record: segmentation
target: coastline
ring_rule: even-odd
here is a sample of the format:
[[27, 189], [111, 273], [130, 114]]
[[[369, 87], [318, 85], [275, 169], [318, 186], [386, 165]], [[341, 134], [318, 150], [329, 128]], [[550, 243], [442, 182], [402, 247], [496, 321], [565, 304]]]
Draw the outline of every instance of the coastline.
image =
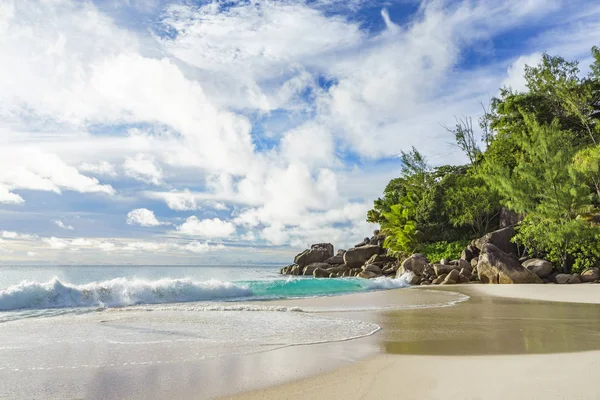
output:
[[[173, 360], [147, 363], [131, 363], [127, 354], [104, 354], [94, 343], [80, 348], [78, 364], [91, 364], [94, 359], [103, 366], [84, 365], [80, 368], [69, 367], [66, 360], [75, 354], [67, 347], [53, 359], [63, 362], [64, 367], [13, 370], [0, 367], [0, 398], [117, 398], [140, 399], [187, 398], [279, 399], [284, 398], [393, 398], [401, 394], [407, 398], [487, 399], [496, 398], [597, 398], [594, 384], [600, 353], [600, 285], [466, 285], [415, 287], [324, 297], [248, 302], [252, 305], [299, 307], [308, 319], [320, 326], [332, 319], [342, 319], [380, 326], [378, 332], [360, 337], [320, 343], [312, 330], [307, 331], [301, 344], [268, 347], [252, 353], [224, 355], [205, 359], [192, 357], [199, 350], [180, 333], [174, 333], [167, 346], [151, 343], [138, 347], [145, 360]], [[141, 312], [132, 307], [66, 317], [26, 320], [4, 327], [37, 326], [56, 331], [66, 319], [96, 329], [109, 327], [137, 337], [140, 332], [160, 328], [153, 321], [167, 321], [187, 325], [202, 322], [203, 315], [179, 310], [164, 311], [161, 307]], [[245, 315], [261, 333], [269, 319], [261, 319], [260, 312]], [[576, 301], [583, 288], [588, 304], [552, 300]], [[43, 356], [35, 352], [28, 355], [29, 359]]]
[[[599, 391], [595, 382], [595, 372], [600, 365], [600, 307], [600, 285], [457, 285], [450, 287], [427, 288], [428, 293], [434, 290], [458, 292], [471, 296], [470, 300], [448, 308], [389, 310], [366, 312], [361, 317], [378, 322], [383, 329], [375, 337], [380, 349], [378, 353], [333, 370], [279, 385], [226, 397], [232, 399], [300, 399], [311, 398], [384, 399], [397, 397], [421, 399], [488, 399], [521, 398], [558, 399], [570, 398], [596, 399]], [[401, 289], [382, 293], [392, 296]], [[411, 288], [408, 292], [419, 292], [422, 288]]]

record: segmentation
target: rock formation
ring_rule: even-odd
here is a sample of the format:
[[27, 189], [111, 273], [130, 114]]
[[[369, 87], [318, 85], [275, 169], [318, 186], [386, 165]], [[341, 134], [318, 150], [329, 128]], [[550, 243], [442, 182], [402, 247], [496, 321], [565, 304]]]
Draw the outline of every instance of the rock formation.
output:
[[438, 263], [431, 263], [424, 254], [414, 254], [407, 258], [401, 259], [387, 255], [387, 251], [382, 247], [385, 237], [376, 230], [373, 236], [347, 250], [340, 250], [334, 255], [333, 245], [329, 243], [317, 243], [295, 256], [295, 264], [281, 268], [281, 274], [310, 276], [320, 278], [358, 277], [368, 279], [378, 277], [398, 278], [406, 274], [411, 285], [420, 285], [445, 284], [443, 285], [486, 283], [504, 284], [509, 283], [547, 283], [570, 284], [594, 282], [600, 283], [600, 268], [590, 268], [580, 274], [562, 274], [553, 270], [554, 266], [548, 261], [536, 258], [523, 258], [518, 260], [517, 247], [511, 240], [515, 233], [514, 227], [510, 226], [487, 234], [481, 238], [473, 240], [463, 251], [459, 260], [442, 260]]

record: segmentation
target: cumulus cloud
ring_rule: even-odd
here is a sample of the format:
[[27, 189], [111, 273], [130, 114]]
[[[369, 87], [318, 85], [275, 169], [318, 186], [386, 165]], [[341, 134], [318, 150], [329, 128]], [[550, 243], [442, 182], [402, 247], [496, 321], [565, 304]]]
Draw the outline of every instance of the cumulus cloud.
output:
[[157, 219], [153, 211], [143, 208], [131, 210], [127, 215], [126, 223], [130, 225], [139, 225], [145, 227], [152, 227], [159, 226], [164, 224]]
[[163, 174], [162, 169], [155, 164], [155, 160], [153, 156], [142, 154], [137, 154], [136, 156], [127, 158], [123, 165], [125, 175], [137, 180], [150, 184], [157, 185], [161, 184]]
[[91, 163], [83, 163], [78, 166], [79, 170], [85, 172], [96, 175], [111, 177], [115, 178], [118, 174], [114, 165], [105, 161], [102, 161], [95, 164]]
[[74, 230], [74, 227], [71, 225], [66, 225], [63, 221], [59, 220], [53, 220], [52, 222], [57, 226], [60, 228], [67, 230]]
[[11, 192], [6, 188], [1, 185], [0, 186], [0, 204], [21, 204], [25, 202], [23, 198], [19, 195]]
[[61, 193], [64, 189], [84, 193], [101, 193], [113, 196], [115, 192], [112, 186], [100, 184], [98, 180], [81, 174], [76, 168], [67, 164], [55, 154], [48, 153], [37, 149], [12, 146], [3, 146], [0, 150], [0, 197], [4, 202], [23, 203], [22, 197], [10, 192], [15, 189], [23, 189]]
[[177, 227], [177, 232], [181, 234], [186, 235], [209, 238], [225, 238], [229, 237], [235, 233], [236, 229], [233, 223], [222, 220], [218, 218], [200, 220], [195, 216], [188, 217], [184, 223]]

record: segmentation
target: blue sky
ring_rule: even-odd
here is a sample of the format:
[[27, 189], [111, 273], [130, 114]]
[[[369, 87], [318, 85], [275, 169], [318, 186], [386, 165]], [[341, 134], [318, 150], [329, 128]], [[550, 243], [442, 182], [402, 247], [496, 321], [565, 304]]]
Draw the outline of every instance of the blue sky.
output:
[[399, 174], [398, 154], [415, 146], [434, 164], [459, 164], [465, 161], [441, 125], [452, 123], [455, 115], [477, 117], [481, 107], [505, 85], [524, 91], [523, 66], [536, 63], [544, 51], [580, 60], [583, 72], [589, 64], [589, 49], [600, 42], [600, 5], [587, 1], [533, 0], [410, 1], [315, 0], [309, 1], [155, 1], [1, 0], [0, 5], [0, 187], [0, 263], [135, 263], [179, 264], [284, 262], [312, 242], [331, 241], [338, 247], [349, 247], [376, 228], [364, 222], [365, 214], [388, 181]]

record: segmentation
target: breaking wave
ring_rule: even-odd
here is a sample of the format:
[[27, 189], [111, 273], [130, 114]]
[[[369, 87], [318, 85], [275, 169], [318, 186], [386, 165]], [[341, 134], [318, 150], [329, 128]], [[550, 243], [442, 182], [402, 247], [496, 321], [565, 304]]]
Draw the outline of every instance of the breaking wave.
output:
[[118, 278], [107, 281], [76, 285], [61, 282], [57, 277], [45, 283], [25, 281], [19, 284], [0, 291], [0, 311], [7, 311], [21, 309], [35, 309], [83, 307], [112, 307], [127, 306], [139, 304], [154, 304], [199, 301], [216, 300], [251, 296], [252, 292], [248, 287], [243, 285], [215, 280], [200, 282], [195, 282], [189, 279], [163, 279], [152, 281], [134, 279]]
[[213, 301], [258, 300], [324, 296], [399, 288], [410, 286], [405, 276], [397, 279], [379, 278], [369, 280], [356, 278], [330, 279], [318, 279], [291, 277], [284, 279], [253, 280], [233, 282], [216, 280], [196, 281], [187, 278], [150, 280], [122, 278], [84, 284], [74, 284], [62, 282], [56, 277], [47, 282], [25, 281], [0, 291], [0, 311], [7, 311], [27, 309], [52, 309], [86, 307], [123, 307], [144, 304], [157, 304]]

